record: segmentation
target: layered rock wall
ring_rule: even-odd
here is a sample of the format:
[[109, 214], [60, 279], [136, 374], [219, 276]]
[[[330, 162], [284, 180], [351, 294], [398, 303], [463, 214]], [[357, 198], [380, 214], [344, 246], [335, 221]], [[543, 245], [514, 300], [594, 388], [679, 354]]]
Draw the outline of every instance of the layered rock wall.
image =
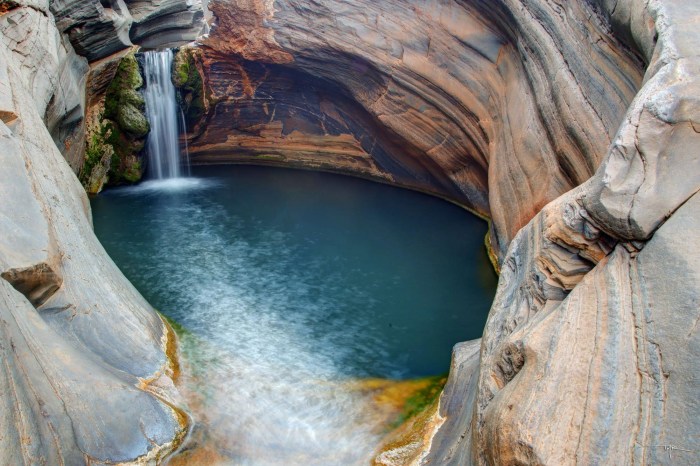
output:
[[[398, 2], [278, 0], [218, 0], [211, 3], [217, 26], [201, 48], [199, 66], [204, 75], [205, 116], [192, 130], [190, 147], [195, 161], [206, 163], [237, 161], [292, 164], [371, 177], [443, 195], [492, 218], [491, 241], [503, 268], [499, 288], [482, 341], [477, 381], [473, 366], [457, 364], [441, 401], [440, 420], [431, 447], [416, 459], [444, 464], [661, 464], [671, 450], [678, 465], [697, 462], [699, 406], [693, 394], [698, 385], [693, 360], [700, 352], [697, 334], [698, 307], [696, 209], [699, 180], [698, 34], [692, 30], [700, 17], [700, 6], [678, 0], [558, 2], [535, 0]], [[337, 150], [308, 150], [328, 145], [340, 135], [354, 146], [340, 158]], [[397, 451], [377, 458], [401, 458]]]
[[[292, 163], [307, 164], [365, 176], [369, 175], [450, 198], [492, 219], [491, 241], [501, 258], [514, 234], [547, 203], [592, 176], [641, 82], [643, 65], [639, 55], [613, 36], [606, 21], [585, 3], [569, 2], [561, 6], [547, 2], [411, 1], [354, 1], [338, 2], [219, 0], [210, 3], [217, 25], [202, 46], [202, 65], [209, 107], [203, 132], [195, 132], [189, 146], [195, 163], [229, 162], [248, 152], [250, 162], [264, 162], [254, 156], [276, 156]], [[322, 150], [310, 155], [305, 146], [333, 144], [339, 133], [357, 148], [342, 161], [325, 158]]]
[[[503, 272], [477, 357], [473, 346], [456, 360], [428, 449], [414, 457], [432, 464], [663, 464], [673, 444], [673, 464], [697, 464], [700, 409], [697, 402], [698, 310], [700, 283], [697, 248], [700, 126], [698, 36], [694, 29], [700, 15], [700, 6], [680, 0], [597, 0], [569, 2], [538, 0], [321, 1], [299, 0], [217, 0], [211, 4], [217, 27], [192, 53], [192, 63], [202, 75], [202, 116], [190, 129], [192, 158], [199, 163], [247, 162], [281, 164], [345, 172], [432, 192], [463, 204], [492, 218], [491, 240]], [[0, 458], [6, 464], [22, 462], [108, 463], [158, 459], [171, 450], [184, 429], [179, 411], [172, 407], [165, 329], [160, 319], [111, 262], [91, 232], [88, 200], [59, 147], [74, 169], [80, 164], [85, 108], [100, 98], [82, 96], [89, 59], [97, 95], [115, 71], [111, 55], [135, 43], [151, 45], [196, 35], [197, 4], [135, 2], [19, 2], [0, 16], [0, 158], [0, 190], [6, 202], [0, 204], [0, 307], [2, 412]]]
[[165, 352], [169, 337], [165, 323], [117, 269], [93, 234], [88, 199], [73, 171], [54, 141], [68, 134], [80, 141], [83, 136], [84, 87], [88, 66], [86, 60], [76, 55], [69, 41], [62, 36], [47, 3], [13, 4], [14, 8], [0, 13], [0, 199], [0, 350], [2, 362], [0, 366], [0, 464], [106, 464], [157, 461], [174, 449], [187, 428], [186, 418], [174, 404], [171, 361]]
[[50, 9], [55, 18], [58, 29], [67, 36], [77, 53], [85, 57], [91, 62], [107, 57], [133, 45], [142, 45], [146, 47], [159, 47], [178, 44], [194, 40], [202, 30], [203, 13], [201, 1], [166, 0], [150, 1], [127, 0], [50, 0]]
[[[700, 287], [698, 280], [697, 233], [700, 153], [695, 149], [700, 141], [697, 69], [698, 36], [693, 31], [700, 9], [685, 2], [657, 1], [643, 5], [632, 2], [603, 3], [619, 31], [642, 50], [649, 62], [643, 86], [631, 105], [597, 173], [584, 184], [549, 204], [514, 238], [505, 257], [499, 287], [483, 337], [478, 391], [471, 423], [472, 461], [478, 464], [693, 464], [697, 462], [700, 405], [695, 394], [699, 382], [694, 360], [700, 352], [697, 324]], [[436, 438], [447, 436], [453, 440], [447, 448], [436, 445], [432, 453], [443, 455], [444, 464], [464, 464], [458, 459], [459, 443], [447, 433], [438, 432]]]

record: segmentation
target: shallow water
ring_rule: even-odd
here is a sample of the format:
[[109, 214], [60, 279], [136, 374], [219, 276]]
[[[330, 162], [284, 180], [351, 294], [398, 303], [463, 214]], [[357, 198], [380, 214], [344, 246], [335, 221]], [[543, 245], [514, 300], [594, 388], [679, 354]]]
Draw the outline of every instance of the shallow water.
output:
[[370, 377], [407, 378], [445, 373], [449, 366], [451, 348], [456, 342], [480, 337], [497, 282], [483, 247], [486, 223], [452, 204], [422, 194], [337, 175], [256, 167], [195, 168], [193, 179], [153, 182], [108, 191], [92, 200], [95, 230], [102, 243], [123, 272], [155, 307], [188, 330], [182, 339], [182, 348], [189, 370], [184, 389], [193, 404], [193, 416], [225, 458], [221, 463], [261, 465], [272, 464], [363, 464], [378, 442], [383, 422], [369, 396], [351, 388], [347, 381]]

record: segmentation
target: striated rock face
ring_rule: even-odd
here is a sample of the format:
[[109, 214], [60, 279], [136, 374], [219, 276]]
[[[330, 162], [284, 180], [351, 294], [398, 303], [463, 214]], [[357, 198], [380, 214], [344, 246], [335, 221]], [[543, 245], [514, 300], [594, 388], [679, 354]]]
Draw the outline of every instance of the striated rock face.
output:
[[[386, 179], [400, 184], [440, 194], [493, 218], [491, 241], [501, 259], [512, 237], [548, 202], [589, 178], [598, 166], [642, 79], [643, 65], [639, 55], [611, 34], [607, 22], [583, 2], [567, 2], [564, 7], [540, 2], [420, 1], [380, 1], [360, 0], [341, 2], [214, 0], [210, 5], [217, 24], [203, 46], [201, 60], [209, 106], [204, 133], [195, 132], [190, 147], [194, 162], [230, 161], [246, 151], [251, 155], [271, 155], [289, 161]], [[340, 162], [307, 151], [307, 146], [334, 145], [339, 134], [355, 148]]]
[[89, 205], [85, 192], [51, 137], [50, 126], [67, 128], [81, 110], [81, 93], [76, 92], [85, 78], [77, 72], [88, 68], [57, 31], [50, 11], [33, 6], [18, 6], [0, 16], [0, 199], [0, 330], [0, 351], [3, 363], [0, 368], [0, 464], [110, 464], [135, 461], [155, 461], [174, 449], [186, 426], [185, 417], [173, 407], [172, 368], [165, 349], [169, 339], [164, 322], [116, 268], [92, 233]]
[[[304, 0], [216, 0], [211, 3], [217, 26], [193, 53], [203, 77], [203, 118], [190, 127], [190, 155], [198, 163], [244, 162], [282, 164], [339, 171], [416, 188], [445, 196], [492, 218], [491, 242], [502, 268], [499, 289], [482, 339], [478, 367], [473, 354], [458, 350], [448, 390], [444, 391], [432, 444], [421, 454], [411, 453], [412, 462], [430, 464], [664, 464], [669, 455], [662, 445], [675, 445], [674, 464], [697, 464], [700, 410], [697, 399], [698, 301], [697, 227], [700, 181], [699, 35], [693, 28], [700, 18], [700, 5], [679, 0], [554, 2], [543, 0], [316, 1]], [[377, 461], [388, 464], [402, 452], [382, 452]]]
[[201, 1], [171, 0], [148, 1], [130, 0], [51, 0], [50, 8], [56, 20], [56, 24], [61, 32], [66, 34], [77, 53], [85, 57], [91, 62], [108, 56], [135, 44], [150, 47], [157, 47], [194, 40], [201, 31], [203, 16]]
[[[667, 464], [671, 444], [674, 464], [697, 464], [700, 434], [697, 363], [700, 281], [697, 233], [700, 214], [700, 65], [699, 4], [678, 0], [596, 0], [556, 2], [545, 0], [214, 0], [211, 5], [217, 27], [182, 59], [182, 99], [187, 103], [191, 157], [197, 163], [269, 163], [337, 171], [424, 190], [454, 200], [492, 218], [490, 239], [503, 273], [478, 353], [474, 342], [456, 347], [452, 371], [433, 423], [432, 437], [410, 451], [411, 462], [429, 464]], [[86, 118], [117, 71], [115, 56], [135, 42], [151, 47], [196, 36], [200, 5], [180, 2], [31, 1], [0, 7], [0, 196], [13, 201], [0, 203], [0, 349], [5, 363], [0, 370], [0, 462], [4, 464], [157, 461], [175, 446], [184, 429], [183, 417], [173, 405], [164, 323], [110, 261], [92, 233], [87, 199], [71, 168], [78, 168]], [[401, 452], [382, 452], [377, 461], [389, 465]], [[88, 65], [91, 61], [87, 100], [82, 92]]]
[[[700, 7], [682, 2], [656, 1], [643, 8], [631, 2], [603, 3], [618, 31], [641, 50], [649, 64], [643, 86], [628, 111], [599, 169], [590, 180], [546, 206], [511, 242], [503, 264], [499, 288], [483, 337], [479, 380], [471, 427], [471, 460], [478, 464], [669, 464], [667, 445], [682, 449], [673, 453], [672, 464], [695, 464], [700, 446], [697, 359], [700, 349], [697, 325], [700, 290], [698, 279], [697, 223], [700, 218], [700, 163], [698, 122], [700, 118], [697, 46], [700, 39], [693, 29], [700, 14]], [[434, 453], [446, 454], [444, 464], [464, 464], [458, 456], [461, 448], [455, 440], [452, 450], [434, 444]], [[442, 401], [449, 404], [452, 397], [446, 392]]]

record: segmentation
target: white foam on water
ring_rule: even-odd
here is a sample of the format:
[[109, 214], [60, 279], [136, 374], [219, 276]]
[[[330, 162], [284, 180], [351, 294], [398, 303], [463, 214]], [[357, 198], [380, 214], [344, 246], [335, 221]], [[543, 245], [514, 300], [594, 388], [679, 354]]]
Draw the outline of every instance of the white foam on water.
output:
[[[153, 220], [152, 231], [161, 247], [152, 268], [146, 272], [148, 279], [182, 306], [180, 323], [191, 333], [182, 338], [182, 350], [192, 373], [184, 375], [183, 386], [198, 400], [194, 409], [195, 421], [205, 428], [209, 441], [231, 458], [231, 465], [343, 465], [366, 464], [379, 440], [378, 425], [371, 398], [348, 386], [343, 361], [353, 356], [353, 340], [366, 329], [350, 315], [339, 315], [331, 293], [317, 293], [317, 278], [311, 270], [296, 270], [292, 252], [284, 232], [264, 232], [264, 240], [252, 245], [229, 228], [233, 223], [224, 209], [210, 209], [175, 202]], [[333, 277], [325, 277], [324, 288], [328, 290], [345, 286]], [[381, 352], [381, 341], [368, 350]], [[323, 321], [324, 334], [318, 333], [318, 321]], [[172, 241], [173, 237], [186, 237], [188, 241]], [[272, 254], [276, 255], [274, 261], [264, 260]]]
[[150, 180], [144, 181], [134, 186], [122, 187], [108, 191], [112, 194], [131, 195], [182, 193], [215, 187], [219, 184], [211, 179], [188, 177], [179, 177], [177, 178], [171, 178]]

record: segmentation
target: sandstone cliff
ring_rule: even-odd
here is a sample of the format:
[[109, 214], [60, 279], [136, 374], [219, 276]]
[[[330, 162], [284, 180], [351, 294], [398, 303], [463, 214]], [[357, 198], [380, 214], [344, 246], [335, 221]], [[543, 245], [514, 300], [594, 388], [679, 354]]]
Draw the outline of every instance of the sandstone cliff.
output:
[[[698, 20], [700, 5], [681, 0], [596, 0], [561, 2], [542, 0], [343, 0], [213, 0], [216, 28], [187, 54], [186, 97], [197, 111], [190, 114], [190, 149], [195, 163], [270, 163], [339, 171], [427, 191], [449, 198], [492, 218], [490, 239], [503, 272], [482, 341], [456, 347], [452, 373], [426, 441], [409, 452], [384, 452], [377, 462], [441, 464], [668, 464], [697, 464], [700, 437], [697, 362], [700, 351], [697, 328], [700, 281], [697, 228], [700, 215], [700, 80]], [[91, 231], [88, 202], [73, 172], [82, 162], [86, 106], [83, 90], [89, 66], [96, 95], [106, 87], [116, 68], [110, 57], [134, 43], [149, 46], [194, 38], [201, 15], [198, 4], [74, 1], [16, 2], [0, 16], [0, 155], [3, 159], [0, 213], [0, 304], [2, 411], [0, 458], [6, 464], [52, 461], [102, 463], [156, 458], [168, 452], [183, 430], [182, 419], [172, 405], [164, 324], [109, 260]]]
[[450, 384], [444, 393], [432, 443], [381, 454], [378, 463], [424, 462], [428, 464], [659, 464], [668, 460], [669, 444], [685, 449], [672, 454], [674, 465], [697, 463], [700, 410], [697, 400], [698, 313], [697, 192], [700, 188], [698, 47], [700, 36], [692, 29], [700, 17], [700, 6], [678, 0], [559, 2], [541, 0], [459, 1], [402, 1], [214, 0], [211, 5], [217, 26], [194, 54], [203, 77], [204, 117], [190, 128], [192, 160], [202, 163], [239, 162], [283, 164], [344, 172], [432, 192], [454, 200], [492, 218], [491, 241], [503, 271], [476, 365], [472, 345], [458, 347]]
[[[84, 138], [85, 81], [89, 63], [76, 54], [68, 38], [60, 32], [52, 12], [61, 2], [19, 2], [15, 2], [0, 11], [0, 56], [0, 206], [0, 351], [2, 363], [0, 370], [0, 464], [110, 464], [135, 461], [155, 462], [174, 448], [186, 429], [186, 417], [174, 406], [171, 362], [165, 348], [171, 339], [162, 320], [119, 271], [92, 233], [90, 209], [86, 194], [55, 142], [59, 142], [69, 161], [80, 163]], [[99, 3], [90, 1], [93, 10]]]
[[370, 176], [442, 195], [492, 218], [491, 241], [501, 259], [511, 239], [545, 204], [589, 178], [598, 166], [642, 80], [643, 60], [639, 53], [616, 38], [606, 20], [582, 2], [567, 2], [565, 7], [529, 2], [431, 1], [372, 1], [332, 2], [216, 0], [210, 3], [217, 25], [202, 46], [201, 61], [209, 107], [205, 124], [189, 143], [194, 162], [211, 163], [256, 156]]

